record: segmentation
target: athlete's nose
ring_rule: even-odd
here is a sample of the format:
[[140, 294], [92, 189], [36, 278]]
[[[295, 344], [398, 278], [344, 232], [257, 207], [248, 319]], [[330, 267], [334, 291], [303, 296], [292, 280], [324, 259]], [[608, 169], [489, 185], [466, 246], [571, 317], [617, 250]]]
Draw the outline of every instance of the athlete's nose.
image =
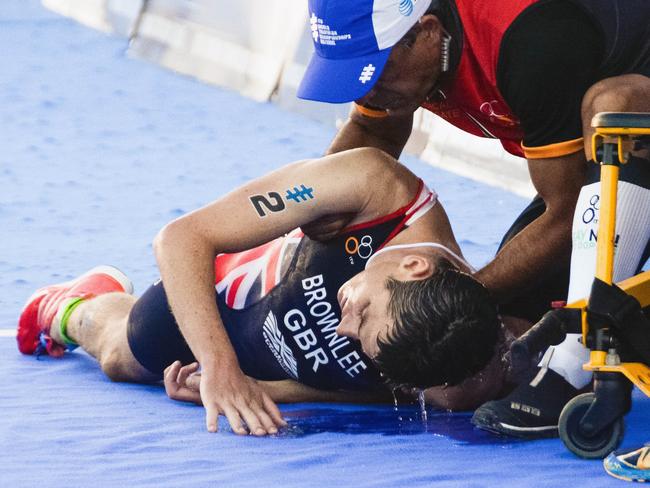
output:
[[358, 325], [355, 312], [354, 301], [355, 290], [350, 280], [342, 285], [337, 294], [337, 298], [341, 311], [341, 318], [339, 324], [336, 329], [336, 333], [339, 335], [349, 337], [353, 339], [358, 339]]
[[358, 325], [355, 320], [353, 314], [348, 313], [342, 315], [339, 325], [335, 329], [337, 334], [341, 336], [345, 336], [357, 340], [358, 338]]

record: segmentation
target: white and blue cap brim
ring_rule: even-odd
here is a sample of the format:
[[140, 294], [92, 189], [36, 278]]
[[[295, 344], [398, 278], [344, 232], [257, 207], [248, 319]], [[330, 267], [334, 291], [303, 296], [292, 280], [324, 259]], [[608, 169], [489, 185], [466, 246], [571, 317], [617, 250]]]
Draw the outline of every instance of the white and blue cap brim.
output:
[[[310, 19], [313, 33], [315, 50], [297, 92], [297, 97], [309, 100], [334, 103], [343, 103], [360, 99], [370, 91], [380, 77], [393, 47], [408, 31], [426, 11], [432, 0], [309, 0]], [[323, 34], [330, 37], [324, 43]]]
[[388, 59], [392, 48], [388, 48], [374, 53], [355, 58], [343, 59], [330, 59], [322, 57], [315, 53], [312, 57], [297, 92], [297, 96], [302, 99], [333, 103], [344, 103], [360, 99], [370, 91], [380, 76]]

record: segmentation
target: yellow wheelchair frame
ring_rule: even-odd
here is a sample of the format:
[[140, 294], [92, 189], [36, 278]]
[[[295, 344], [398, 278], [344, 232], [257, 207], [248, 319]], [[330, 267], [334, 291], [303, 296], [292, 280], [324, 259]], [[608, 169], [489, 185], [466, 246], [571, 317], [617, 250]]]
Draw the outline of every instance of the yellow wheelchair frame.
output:
[[[643, 322], [643, 315], [639, 316], [640, 308], [650, 306], [650, 270], [612, 286], [615, 245], [615, 229], [619, 165], [627, 162], [630, 150], [645, 136], [650, 136], [650, 113], [629, 113], [608, 112], [597, 114], [592, 121], [595, 132], [592, 142], [593, 156], [601, 166], [601, 178], [600, 213], [598, 225], [596, 275], [589, 299], [569, 304], [565, 308], [579, 310], [583, 344], [590, 349], [590, 360], [583, 368], [594, 373], [594, 391], [576, 396], [565, 406], [559, 419], [559, 434], [566, 447], [578, 456], [585, 458], [602, 458], [618, 447], [624, 436], [623, 416], [630, 410], [632, 384], [638, 387], [645, 395], [650, 396], [650, 368], [647, 363], [647, 354], [641, 352], [642, 360], [638, 361], [639, 354], [632, 354], [633, 361], [627, 362], [621, 346], [629, 310], [634, 309], [633, 315], [641, 326], [636, 329], [637, 338], [647, 335], [648, 342], [642, 345], [644, 352], [650, 342], [650, 322]], [[602, 290], [613, 293], [618, 297], [617, 310], [608, 311], [611, 303], [602, 304]], [[617, 313], [621, 321], [617, 322]]]

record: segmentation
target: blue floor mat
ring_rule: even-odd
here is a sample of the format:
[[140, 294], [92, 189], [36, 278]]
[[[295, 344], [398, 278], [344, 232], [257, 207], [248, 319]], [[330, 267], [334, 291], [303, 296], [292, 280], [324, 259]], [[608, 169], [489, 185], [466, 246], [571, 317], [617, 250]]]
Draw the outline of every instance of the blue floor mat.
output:
[[[290, 487], [329, 486], [378, 487], [382, 486], [541, 487], [603, 487], [621, 483], [606, 476], [600, 462], [579, 460], [567, 451], [559, 440], [520, 441], [496, 437], [472, 428], [469, 414], [428, 410], [428, 420], [423, 422], [418, 407], [411, 405], [364, 406], [333, 404], [281, 405], [281, 410], [291, 425], [286, 433], [272, 438], [239, 437], [231, 433], [224, 421], [220, 423], [221, 432], [212, 435], [204, 431], [203, 408], [168, 401], [161, 387], [112, 383], [103, 376], [93, 359], [77, 351], [62, 359], [26, 357], [16, 353], [14, 338], [0, 338], [0, 402], [3, 414], [0, 420], [1, 487], [45, 486], [49, 487], [160, 486], [198, 487], [219, 486], [283, 486]], [[636, 393], [633, 411], [627, 416], [628, 432], [624, 445], [633, 446], [649, 440], [650, 400]]]
[[[0, 56], [0, 287], [0, 329], [13, 329], [23, 302], [38, 286], [69, 279], [97, 264], [114, 264], [127, 272], [141, 292], [158, 276], [149, 243], [168, 220], [210, 201], [239, 184], [290, 161], [321, 155], [335, 130], [268, 104], [259, 104], [125, 56], [126, 41], [107, 37], [43, 10], [37, 0], [1, 0], [0, 5], [0, 44], [6, 47]], [[0, 487], [261, 486], [305, 487], [310, 486], [433, 486], [594, 487], [620, 485], [605, 474], [599, 462], [578, 461], [556, 440], [525, 442], [497, 438], [472, 428], [469, 415], [430, 411], [424, 425], [415, 406], [367, 406], [302, 404], [281, 407], [292, 428], [282, 436], [263, 439], [238, 437], [224, 430], [217, 435], [204, 432], [203, 409], [169, 401], [160, 387], [110, 383], [101, 373], [93, 359], [78, 351], [60, 360], [20, 356], [13, 338], [0, 336]], [[527, 202], [518, 197], [432, 168], [410, 157], [403, 161], [440, 194], [464, 253], [475, 266], [483, 265], [495, 251], [502, 234]], [[625, 443], [626, 447], [650, 440], [650, 402], [636, 393]]]

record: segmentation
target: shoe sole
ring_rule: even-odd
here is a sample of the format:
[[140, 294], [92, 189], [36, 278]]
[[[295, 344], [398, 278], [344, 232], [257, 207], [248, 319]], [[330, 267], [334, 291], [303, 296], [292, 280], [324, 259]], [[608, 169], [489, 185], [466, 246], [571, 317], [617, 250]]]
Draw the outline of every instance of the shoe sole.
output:
[[482, 430], [488, 431], [495, 434], [526, 439], [557, 438], [559, 434], [557, 425], [534, 427], [521, 427], [501, 422], [496, 422], [481, 417], [470, 420], [474, 426]]

